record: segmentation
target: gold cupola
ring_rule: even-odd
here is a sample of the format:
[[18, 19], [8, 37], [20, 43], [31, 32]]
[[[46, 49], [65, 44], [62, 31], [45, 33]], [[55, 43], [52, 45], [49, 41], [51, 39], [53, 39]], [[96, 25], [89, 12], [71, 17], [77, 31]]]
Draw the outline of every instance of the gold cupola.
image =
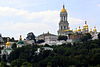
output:
[[8, 42], [7, 41], [6, 46], [10, 46], [11, 44], [12, 43]]
[[79, 27], [77, 31], [79, 31], [77, 32], [81, 31], [80, 26]]
[[93, 32], [97, 32], [96, 26], [95, 28], [94, 26]]
[[6, 46], [8, 47], [12, 44], [9, 42], [9, 38], [7, 38]]
[[63, 13], [67, 12], [64, 5], [63, 6], [62, 10], [61, 8], [61, 13]]
[[83, 27], [84, 29], [88, 29], [88, 26], [87, 21], [85, 21], [85, 25]]
[[22, 36], [21, 34], [19, 40], [21, 41], [22, 40]]

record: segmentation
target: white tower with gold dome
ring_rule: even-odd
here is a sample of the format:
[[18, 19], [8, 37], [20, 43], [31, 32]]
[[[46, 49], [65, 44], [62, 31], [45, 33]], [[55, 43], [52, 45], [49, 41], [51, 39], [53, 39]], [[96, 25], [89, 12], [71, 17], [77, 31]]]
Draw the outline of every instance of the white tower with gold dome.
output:
[[64, 4], [63, 7], [61, 10], [60, 15], [60, 19], [59, 26], [58, 35], [68, 35], [69, 31], [69, 24], [67, 20], [68, 14], [67, 13], [67, 9], [66, 11]]

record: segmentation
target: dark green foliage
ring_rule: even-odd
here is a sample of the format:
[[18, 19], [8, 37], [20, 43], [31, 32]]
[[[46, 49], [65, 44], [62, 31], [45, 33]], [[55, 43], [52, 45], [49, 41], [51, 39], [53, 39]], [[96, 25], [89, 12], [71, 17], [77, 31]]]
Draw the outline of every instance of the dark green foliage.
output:
[[98, 39], [100, 39], [100, 32], [98, 35]]
[[0, 67], [8, 67], [5, 62], [0, 62]]
[[32, 64], [28, 62], [24, 62], [21, 66], [22, 67], [32, 67]]
[[26, 61], [22, 59], [17, 59], [11, 62], [11, 67], [21, 67], [21, 65]]
[[92, 39], [92, 35], [89, 33], [88, 33], [84, 34], [84, 35], [81, 39], [81, 41], [85, 42]]
[[12, 49], [13, 49], [17, 48], [17, 44], [15, 43], [12, 44]]
[[35, 36], [33, 32], [29, 32], [31, 33], [28, 33], [26, 39], [29, 40], [34, 40], [35, 43], [36, 41]]
[[[45, 47], [50, 47], [54, 49], [52, 50], [54, 51], [41, 49], [41, 48], [44, 46], [36, 46], [38, 45], [31, 46], [27, 46], [19, 48], [14, 49], [14, 51], [10, 54], [9, 59], [10, 64], [11, 62], [11, 67], [14, 67], [15, 64], [17, 67], [26, 67], [24, 66], [31, 67], [48, 67], [46, 66], [51, 67], [49, 66], [54, 67], [100, 67], [100, 41], [99, 39], [97, 40], [88, 40], [83, 42], [79, 42], [71, 44], [71, 43], [59, 45], [52, 45], [54, 46], [45, 45]], [[39, 48], [42, 50], [39, 52], [41, 53], [37, 54], [34, 52], [38, 49], [36, 48]], [[91, 39], [91, 37], [88, 38]]]
[[67, 36], [60, 36], [62, 35], [58, 36], [58, 40], [65, 40], [66, 41], [68, 39]]
[[19, 59], [24, 59], [28, 61], [32, 61], [31, 58], [33, 54], [34, 56], [34, 52], [37, 50], [35, 45], [34, 47], [32, 46], [26, 46], [19, 48], [13, 50], [15, 51], [12, 51], [8, 58], [10, 63], [11, 62], [14, 60]]

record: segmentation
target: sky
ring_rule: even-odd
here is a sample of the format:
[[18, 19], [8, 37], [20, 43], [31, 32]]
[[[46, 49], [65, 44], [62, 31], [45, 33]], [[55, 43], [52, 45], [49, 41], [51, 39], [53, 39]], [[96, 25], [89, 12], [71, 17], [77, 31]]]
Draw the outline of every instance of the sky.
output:
[[94, 28], [92, 27], [96, 26], [97, 30], [100, 31], [100, 0], [0, 0], [0, 33], [1, 33], [3, 37], [15, 37], [13, 38], [18, 39], [20, 35], [22, 35], [24, 39], [27, 35], [27, 33], [32, 32], [37, 36], [43, 33], [45, 33], [49, 31], [50, 33], [55, 34], [57, 35], [57, 31], [59, 28], [58, 23], [59, 25], [60, 17], [59, 15], [63, 5], [64, 4], [66, 9], [68, 13], [68, 21], [71, 29], [76, 30], [74, 29], [80, 26], [81, 26], [81, 29], [84, 24], [84, 21], [87, 21], [89, 28]]

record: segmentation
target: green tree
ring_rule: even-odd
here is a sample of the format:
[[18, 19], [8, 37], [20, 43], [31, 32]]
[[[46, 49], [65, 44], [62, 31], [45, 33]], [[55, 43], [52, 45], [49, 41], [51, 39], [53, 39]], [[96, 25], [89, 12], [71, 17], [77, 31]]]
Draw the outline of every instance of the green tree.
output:
[[22, 59], [17, 59], [11, 62], [11, 67], [21, 67], [21, 65], [26, 61]]
[[85, 42], [92, 39], [92, 35], [90, 33], [86, 33], [86, 35], [85, 33], [81, 39], [81, 41]]
[[65, 40], [65, 42], [68, 38], [69, 37], [65, 36], [60, 35], [59, 37], [58, 35], [58, 40]]
[[4, 62], [0, 62], [0, 67], [7, 67], [6, 63]]
[[21, 66], [22, 67], [32, 67], [32, 64], [28, 62], [24, 62]]
[[33, 32], [29, 32], [31, 33], [28, 33], [26, 39], [29, 40], [34, 40], [35, 43], [36, 41], [35, 36]]
[[98, 39], [100, 39], [100, 32], [98, 35]]
[[15, 43], [13, 43], [12, 46], [13, 49], [17, 48], [17, 44]]

